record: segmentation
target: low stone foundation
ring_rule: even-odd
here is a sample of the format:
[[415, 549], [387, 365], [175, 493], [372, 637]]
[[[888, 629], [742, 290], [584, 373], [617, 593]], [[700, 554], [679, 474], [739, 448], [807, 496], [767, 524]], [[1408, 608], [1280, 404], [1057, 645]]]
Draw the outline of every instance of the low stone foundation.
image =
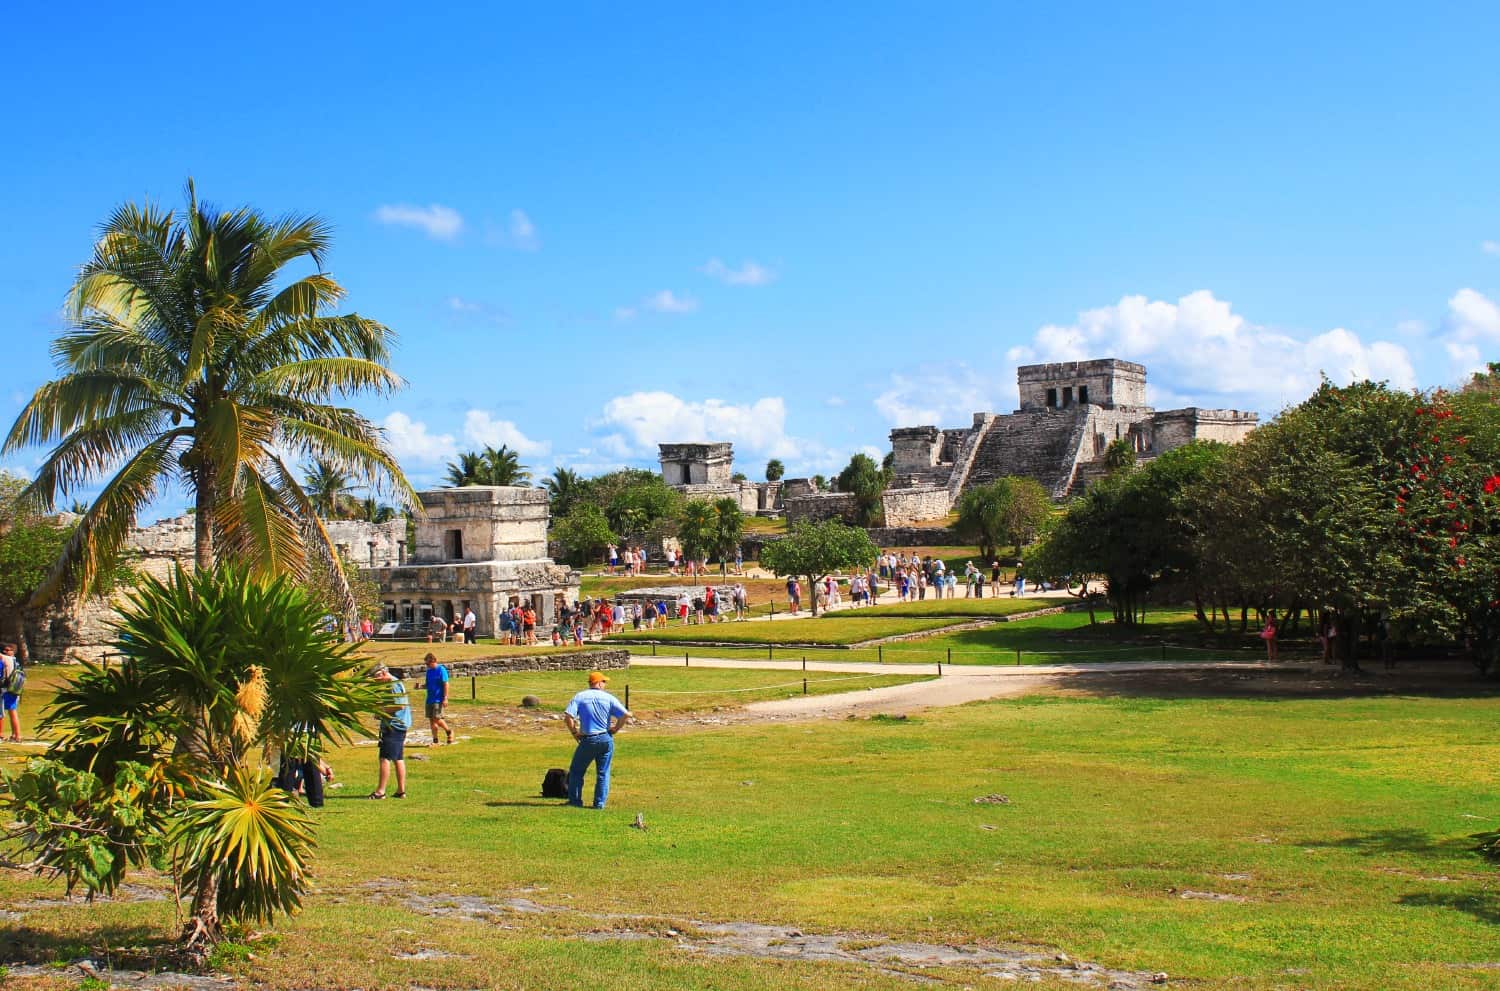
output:
[[[449, 662], [440, 660], [448, 669], [452, 678], [511, 673], [525, 671], [568, 671], [621, 670], [629, 667], [630, 651], [621, 649], [605, 649], [582, 651], [567, 651], [556, 649], [533, 654], [505, 656], [469, 661]], [[421, 661], [408, 665], [390, 665], [390, 671], [399, 679], [417, 679], [424, 676], [425, 666]]]
[[897, 526], [893, 527], [869, 528], [868, 533], [870, 538], [879, 548], [935, 546], [967, 546], [952, 527], [919, 527]]

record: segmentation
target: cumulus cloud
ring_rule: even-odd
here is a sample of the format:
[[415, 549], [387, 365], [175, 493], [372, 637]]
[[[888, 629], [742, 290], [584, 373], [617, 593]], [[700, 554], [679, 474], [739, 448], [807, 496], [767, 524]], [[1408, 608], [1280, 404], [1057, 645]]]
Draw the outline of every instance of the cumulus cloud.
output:
[[765, 397], [740, 405], [717, 399], [690, 401], [660, 390], [619, 396], [606, 402], [598, 419], [592, 424], [597, 434], [595, 439], [602, 452], [624, 459], [654, 460], [660, 443], [733, 442], [737, 459], [777, 458], [822, 471], [842, 463], [839, 454], [821, 443], [792, 435], [788, 430], [788, 413], [783, 397]]
[[500, 447], [502, 444], [522, 455], [545, 458], [551, 450], [551, 442], [534, 440], [528, 437], [511, 421], [494, 418], [487, 410], [472, 409], [466, 412], [463, 431], [466, 440], [476, 446]]
[[424, 231], [431, 238], [441, 240], [453, 240], [463, 230], [464, 222], [460, 213], [452, 208], [438, 204], [432, 204], [424, 207], [406, 204], [390, 204], [377, 207], [374, 216], [378, 222], [389, 225], [411, 227]]
[[398, 461], [429, 464], [451, 460], [456, 454], [455, 437], [451, 434], [435, 434], [429, 431], [425, 422], [414, 420], [404, 412], [397, 411], [389, 414], [381, 423], [389, 449]]
[[1470, 372], [1485, 371], [1484, 353], [1493, 354], [1500, 345], [1500, 306], [1483, 294], [1473, 289], [1463, 288], [1449, 299], [1447, 312], [1439, 338], [1449, 358], [1454, 372], [1466, 377]]
[[1017, 364], [1113, 357], [1140, 362], [1148, 367], [1150, 399], [1160, 407], [1180, 405], [1227, 406], [1271, 413], [1312, 393], [1322, 374], [1339, 383], [1362, 379], [1386, 380], [1398, 388], [1415, 388], [1417, 381], [1410, 354], [1403, 345], [1387, 341], [1365, 342], [1351, 330], [1336, 328], [1306, 339], [1251, 322], [1206, 289], [1170, 302], [1129, 295], [1113, 305], [1082, 311], [1072, 323], [1042, 326], [1029, 344], [1011, 349], [1006, 357]]
[[688, 314], [696, 311], [699, 305], [697, 299], [690, 296], [679, 296], [671, 290], [662, 290], [648, 296], [635, 305], [616, 307], [615, 318], [622, 320], [630, 320], [642, 312], [648, 312], [672, 315]]
[[[911, 372], [892, 374], [887, 388], [874, 399], [874, 406], [892, 426], [932, 425], [950, 427], [969, 423], [973, 412], [1000, 410], [1007, 411], [1015, 406], [1014, 400], [1001, 400], [1005, 387], [1005, 375], [985, 377], [963, 362], [944, 365], [924, 365]], [[1014, 382], [1013, 369], [1008, 380]]]
[[776, 272], [752, 260], [746, 260], [737, 268], [732, 268], [719, 258], [714, 256], [698, 270], [708, 276], [731, 286], [749, 286], [754, 287], [768, 285], [776, 279]]

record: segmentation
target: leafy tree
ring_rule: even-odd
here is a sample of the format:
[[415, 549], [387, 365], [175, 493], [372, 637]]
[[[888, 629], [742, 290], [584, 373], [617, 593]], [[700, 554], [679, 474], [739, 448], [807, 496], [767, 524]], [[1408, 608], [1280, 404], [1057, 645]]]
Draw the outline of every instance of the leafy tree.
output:
[[991, 560], [997, 558], [999, 547], [1009, 545], [1018, 548], [1034, 539], [1051, 513], [1051, 502], [1045, 489], [1033, 479], [1010, 476], [968, 490], [960, 497], [956, 527], [962, 538], [976, 544], [982, 557]]
[[809, 479], [815, 491], [824, 491], [828, 486], [828, 481], [824, 475], [816, 474]]
[[1133, 468], [1137, 460], [1136, 451], [1131, 441], [1127, 438], [1117, 438], [1109, 443], [1104, 452], [1103, 461], [1104, 466], [1108, 472], [1112, 473]]
[[733, 557], [743, 537], [745, 516], [736, 500], [729, 497], [722, 497], [714, 502], [716, 521], [714, 548], [715, 555], [721, 562]]
[[773, 482], [781, 480], [785, 473], [785, 467], [781, 460], [773, 458], [768, 461], [765, 470], [765, 477], [767, 481]]
[[612, 528], [619, 533], [638, 533], [647, 531], [660, 522], [678, 519], [683, 503], [682, 495], [665, 484], [661, 477], [652, 473], [644, 473], [646, 477], [619, 487], [603, 508]]
[[585, 563], [597, 553], [618, 539], [603, 512], [595, 505], [588, 503], [579, 503], [567, 515], [553, 524], [552, 535], [575, 563]]
[[867, 566], [874, 560], [878, 551], [863, 528], [849, 526], [836, 520], [817, 521], [802, 521], [793, 526], [787, 536], [766, 544], [762, 549], [760, 559], [762, 565], [781, 577], [795, 575], [805, 577], [808, 592], [811, 596], [813, 615], [817, 615], [816, 579], [835, 571]]
[[[386, 327], [360, 315], [330, 313], [345, 292], [321, 267], [330, 245], [328, 229], [317, 219], [290, 216], [274, 220], [250, 208], [221, 212], [199, 202], [190, 181], [184, 213], [128, 203], [108, 218], [68, 296], [67, 313], [75, 326], [52, 345], [60, 377], [39, 388], [20, 413], [3, 446], [6, 454], [31, 445], [54, 444], [23, 498], [29, 510], [47, 514], [60, 498], [102, 479], [103, 485], [37, 595], [49, 599], [70, 578], [85, 592], [98, 586], [141, 511], [168, 485], [181, 485], [194, 495], [195, 565], [209, 570], [223, 551], [261, 575], [306, 574], [309, 555], [331, 559], [334, 551], [308, 495], [281, 456], [286, 449], [308, 458], [328, 457], [364, 477], [379, 480], [407, 506], [416, 503], [414, 494], [376, 427], [353, 409], [330, 403], [336, 397], [364, 391], [389, 392], [402, 383], [386, 366], [393, 335]], [[320, 269], [278, 287], [286, 266], [306, 260]]]
[[522, 485], [530, 480], [531, 475], [526, 465], [519, 464], [519, 454], [503, 444], [498, 449], [487, 446], [480, 452], [462, 452], [457, 463], [448, 463], [447, 480], [452, 487], [460, 487], [473, 485], [506, 486]]
[[359, 508], [360, 518], [367, 522], [377, 524], [383, 524], [395, 519], [397, 512], [396, 508], [388, 504], [380, 502], [372, 495], [360, 501]]
[[888, 477], [868, 454], [854, 454], [849, 463], [837, 477], [836, 490], [854, 495], [855, 521], [864, 526], [877, 525], [883, 516], [882, 496], [888, 483]]
[[26, 486], [26, 481], [0, 470], [0, 617], [5, 638], [16, 642], [23, 660], [29, 657], [28, 645], [23, 633], [23, 607], [45, 580], [67, 542], [69, 531], [54, 518], [44, 517], [26, 511], [20, 497]]
[[288, 576], [260, 580], [243, 567], [221, 564], [212, 570], [176, 571], [167, 582], [144, 578], [121, 617], [116, 648], [123, 660], [106, 668], [89, 663], [59, 691], [41, 726], [55, 736], [46, 758], [33, 760], [13, 779], [4, 810], [16, 845], [34, 857], [26, 866], [61, 873], [71, 889], [80, 885], [91, 893], [110, 893], [131, 867], [174, 865], [194, 901], [182, 940], [196, 954], [220, 937], [225, 920], [262, 921], [298, 906], [306, 884], [314, 827], [293, 797], [269, 785], [255, 766], [267, 746], [304, 756], [326, 742], [348, 742], [363, 716], [378, 712], [388, 697], [379, 683], [353, 676], [361, 662], [352, 646], [323, 631], [324, 607]]

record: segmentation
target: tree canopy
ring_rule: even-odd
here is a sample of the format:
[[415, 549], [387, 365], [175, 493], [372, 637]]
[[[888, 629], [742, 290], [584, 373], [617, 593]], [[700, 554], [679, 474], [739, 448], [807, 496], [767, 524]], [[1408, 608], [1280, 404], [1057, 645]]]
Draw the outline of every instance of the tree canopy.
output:
[[855, 521], [864, 526], [878, 525], [883, 519], [882, 496], [889, 482], [889, 475], [866, 454], [860, 453], [852, 456], [850, 463], [837, 475], [836, 486], [838, 491], [853, 494], [855, 506]]
[[[361, 392], [388, 393], [403, 383], [387, 366], [393, 334], [387, 327], [361, 315], [330, 313], [345, 292], [322, 268], [331, 244], [327, 226], [317, 219], [297, 216], [270, 218], [248, 207], [221, 211], [199, 202], [191, 182], [182, 214], [150, 205], [123, 205], [107, 219], [67, 298], [69, 329], [52, 344], [59, 377], [37, 389], [17, 418], [3, 446], [6, 454], [34, 445], [54, 444], [22, 498], [30, 510], [45, 513], [78, 489], [104, 484], [78, 523], [37, 596], [50, 597], [69, 579], [90, 590], [107, 574], [138, 514], [169, 487], [181, 487], [194, 498], [196, 563], [208, 569], [223, 551], [261, 575], [307, 574], [308, 552], [327, 559], [335, 553], [307, 491], [282, 457], [321, 458], [371, 481], [408, 506], [416, 499], [378, 428], [352, 408], [333, 404], [333, 399]], [[308, 261], [318, 270], [284, 282], [287, 266]]]
[[479, 485], [494, 486], [518, 486], [529, 482], [531, 475], [528, 467], [519, 462], [519, 454], [503, 444], [498, 448], [487, 446], [481, 451], [460, 452], [459, 461], [448, 463], [446, 480], [451, 487], [459, 487]]
[[797, 575], [806, 577], [814, 615], [817, 615], [817, 600], [814, 587], [817, 578], [838, 571], [869, 566], [879, 552], [863, 528], [849, 526], [837, 520], [803, 521], [795, 524], [787, 535], [763, 546], [760, 557], [760, 564], [781, 577]]
[[1045, 489], [1034, 479], [1010, 476], [968, 490], [960, 497], [956, 527], [961, 537], [976, 544], [982, 557], [992, 561], [997, 555], [999, 547], [1008, 545], [1018, 548], [1034, 540], [1051, 513], [1051, 502]]

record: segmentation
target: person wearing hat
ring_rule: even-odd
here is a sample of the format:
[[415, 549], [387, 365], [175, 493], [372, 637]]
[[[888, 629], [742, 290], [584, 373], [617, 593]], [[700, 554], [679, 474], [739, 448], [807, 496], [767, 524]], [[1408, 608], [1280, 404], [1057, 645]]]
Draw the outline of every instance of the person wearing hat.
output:
[[609, 679], [601, 671], [591, 671], [588, 676], [589, 688], [576, 694], [566, 708], [564, 716], [566, 725], [577, 742], [568, 777], [568, 805], [582, 807], [583, 778], [590, 764], [596, 764], [596, 780], [593, 795], [593, 809], [604, 809], [608, 795], [615, 734], [628, 722], [631, 714], [619, 700], [603, 688]]
[[406, 797], [406, 771], [404, 759], [404, 741], [411, 724], [411, 713], [404, 684], [392, 674], [384, 664], [377, 664], [368, 671], [372, 678], [390, 685], [392, 700], [381, 715], [379, 731], [379, 775], [377, 789], [369, 795], [369, 799], [385, 799], [392, 768], [395, 768], [397, 790], [393, 796], [398, 799]]

